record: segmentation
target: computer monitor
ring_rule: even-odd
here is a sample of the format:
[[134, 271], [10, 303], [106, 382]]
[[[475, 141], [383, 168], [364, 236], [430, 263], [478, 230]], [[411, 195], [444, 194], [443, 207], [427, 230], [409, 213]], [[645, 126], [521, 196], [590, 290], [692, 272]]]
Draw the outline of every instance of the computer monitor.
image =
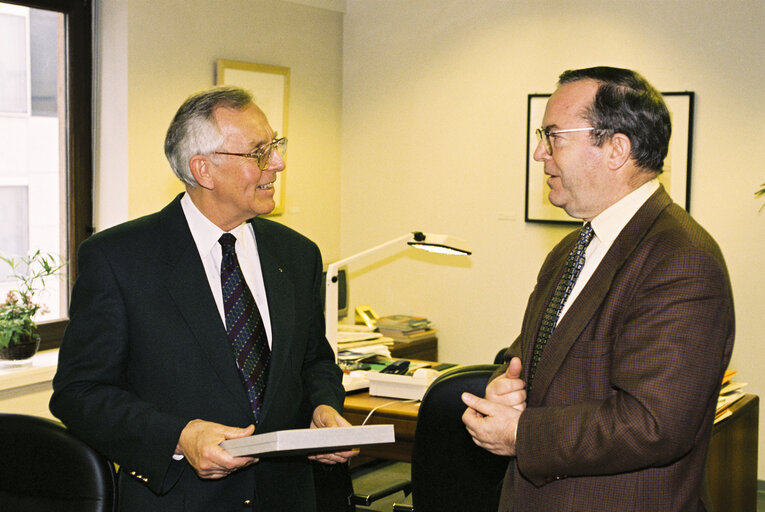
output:
[[[349, 310], [349, 283], [347, 267], [342, 267], [338, 269], [338, 321], [342, 320], [347, 317]], [[326, 265], [322, 276], [321, 291], [322, 307], [324, 310], [325, 300]]]

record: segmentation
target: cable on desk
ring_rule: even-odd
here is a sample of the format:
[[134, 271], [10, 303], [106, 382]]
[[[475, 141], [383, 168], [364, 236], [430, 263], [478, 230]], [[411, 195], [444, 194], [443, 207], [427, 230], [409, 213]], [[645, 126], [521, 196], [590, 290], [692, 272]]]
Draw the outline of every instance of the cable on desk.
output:
[[421, 400], [417, 399], [410, 399], [408, 400], [395, 400], [379, 405], [375, 407], [370, 411], [361, 425], [364, 426], [370, 418], [374, 412], [380, 408], [385, 407], [391, 405], [418, 402]]

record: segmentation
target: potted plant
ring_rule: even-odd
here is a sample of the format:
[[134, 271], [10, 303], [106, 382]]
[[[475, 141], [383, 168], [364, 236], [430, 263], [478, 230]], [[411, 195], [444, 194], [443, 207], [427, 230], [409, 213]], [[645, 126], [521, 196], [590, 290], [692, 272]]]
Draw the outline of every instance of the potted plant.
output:
[[8, 292], [4, 302], [0, 303], [0, 359], [11, 361], [23, 361], [29, 359], [36, 353], [40, 343], [40, 338], [37, 332], [37, 326], [33, 318], [36, 313], [45, 311], [45, 307], [36, 301], [36, 295], [44, 289], [45, 279], [58, 273], [66, 264], [57, 262], [54, 256], [47, 254], [43, 254], [38, 250], [30, 256], [17, 259], [0, 256], [1, 260], [11, 268], [10, 277], [17, 281], [17, 289], [13, 289]]
[[[764, 183], [760, 186], [761, 188], [757, 191], [755, 193], [755, 198], [758, 198], [764, 195], [765, 195], [765, 183]], [[761, 206], [760, 210], [761, 212], [764, 207], [765, 209], [765, 205], [763, 205], [764, 206]]]

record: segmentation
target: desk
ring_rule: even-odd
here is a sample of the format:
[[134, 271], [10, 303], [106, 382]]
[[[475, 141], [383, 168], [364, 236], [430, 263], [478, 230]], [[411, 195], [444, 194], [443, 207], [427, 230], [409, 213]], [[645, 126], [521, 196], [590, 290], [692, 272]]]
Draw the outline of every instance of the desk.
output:
[[714, 425], [707, 462], [706, 472], [711, 498], [718, 512], [755, 512], [757, 507], [758, 433], [759, 399], [758, 395], [748, 394], [730, 406], [732, 415]]
[[408, 402], [385, 397], [370, 396], [368, 391], [351, 393], [346, 396], [343, 415], [352, 425], [361, 425], [374, 408], [378, 407], [367, 422], [368, 425], [377, 424], [394, 424], [396, 442], [392, 444], [366, 446], [361, 448], [360, 456], [390, 460], [411, 462], [411, 457], [420, 402]]
[[[412, 450], [420, 403], [385, 397], [370, 396], [368, 391], [355, 391], [346, 395], [344, 405], [343, 416], [353, 425], [359, 425], [363, 424], [370, 412], [377, 408], [366, 424], [394, 424], [396, 442], [392, 444], [365, 446], [360, 451], [360, 456], [388, 460], [411, 461]], [[435, 364], [437, 353], [437, 337], [404, 343], [398, 343], [390, 347], [391, 357], [406, 359]]]
[[[757, 498], [757, 458], [759, 397], [752, 394], [748, 394], [730, 407], [732, 415], [714, 425], [707, 462], [706, 475], [713, 504], [718, 512], [756, 512]], [[385, 397], [372, 397], [367, 392], [346, 395], [344, 416], [354, 425], [360, 425], [372, 409], [382, 405], [371, 417], [367, 424], [393, 424], [396, 432], [396, 442], [392, 444], [370, 446], [361, 449], [360, 456], [410, 462], [420, 402], [408, 403]]]

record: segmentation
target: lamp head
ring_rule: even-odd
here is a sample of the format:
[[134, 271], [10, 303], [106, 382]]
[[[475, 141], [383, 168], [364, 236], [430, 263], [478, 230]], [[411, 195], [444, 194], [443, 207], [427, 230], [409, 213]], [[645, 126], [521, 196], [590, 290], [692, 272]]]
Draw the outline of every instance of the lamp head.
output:
[[465, 241], [449, 235], [426, 233], [417, 231], [412, 233], [412, 239], [407, 242], [409, 246], [435, 253], [453, 255], [471, 255], [472, 251], [468, 247]]

